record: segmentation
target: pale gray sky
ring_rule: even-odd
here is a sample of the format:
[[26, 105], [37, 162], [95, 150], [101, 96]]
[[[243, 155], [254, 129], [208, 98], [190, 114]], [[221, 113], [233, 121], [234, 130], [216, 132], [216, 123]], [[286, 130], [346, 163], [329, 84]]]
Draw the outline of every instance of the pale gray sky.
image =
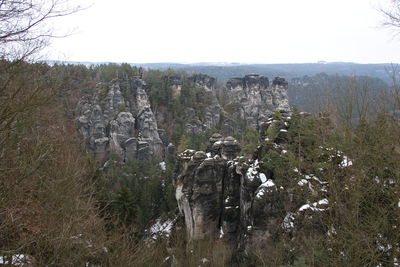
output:
[[[198, 0], [95, 0], [90, 8], [74, 15], [60, 19], [56, 24], [57, 29], [63, 32], [75, 29], [75, 33], [69, 37], [54, 40], [47, 57], [52, 59], [76, 61], [147, 62], [227, 62], [258, 63], [295, 63], [324, 61], [340, 61], [366, 63], [400, 62], [400, 38], [394, 38], [392, 32], [379, 26], [382, 20], [381, 14], [375, 9], [380, 5], [385, 5], [388, 0]], [[73, 0], [88, 5], [89, 1]]]

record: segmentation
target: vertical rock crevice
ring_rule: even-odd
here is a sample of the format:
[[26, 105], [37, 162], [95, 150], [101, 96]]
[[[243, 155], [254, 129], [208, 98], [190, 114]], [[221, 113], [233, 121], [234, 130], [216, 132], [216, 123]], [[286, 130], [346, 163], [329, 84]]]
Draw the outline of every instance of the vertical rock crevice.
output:
[[[148, 159], [151, 157], [163, 158], [164, 148], [163, 143], [159, 135], [159, 131], [155, 117], [151, 109], [149, 100], [144, 88], [146, 83], [138, 77], [130, 80], [114, 80], [107, 84], [98, 84], [92, 96], [87, 96], [80, 101], [77, 106], [77, 112], [79, 116], [77, 120], [79, 130], [89, 149], [93, 151], [100, 166], [103, 166], [113, 153], [117, 155], [120, 160], [125, 161], [132, 159]], [[121, 84], [125, 89], [122, 93]]]

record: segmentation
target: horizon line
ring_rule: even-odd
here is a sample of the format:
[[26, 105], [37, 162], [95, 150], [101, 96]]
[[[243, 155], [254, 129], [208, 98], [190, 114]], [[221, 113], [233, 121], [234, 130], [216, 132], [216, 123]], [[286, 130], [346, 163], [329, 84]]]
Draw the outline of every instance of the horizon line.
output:
[[396, 62], [390, 62], [368, 63], [364, 63], [348, 61], [328, 61], [306, 62], [281, 62], [277, 63], [255, 62], [233, 62], [225, 61], [227, 62], [222, 61], [198, 62], [175, 62], [171, 61], [149, 62], [130, 62], [124, 61], [126, 62], [120, 61], [101, 61], [79, 60], [61, 60], [48, 59], [44, 60], [40, 60], [43, 62], [78, 63], [102, 64], [106, 64], [110, 63], [115, 64], [124, 64], [124, 63], [132, 65], [155, 64], [169, 64], [192, 65], [200, 65], [217, 66], [221, 66], [226, 65], [224, 66], [235, 65], [281, 65], [290, 64], [294, 65], [299, 64], [318, 64], [322, 65], [335, 64], [348, 64], [369, 65], [400, 64], [400, 63]]

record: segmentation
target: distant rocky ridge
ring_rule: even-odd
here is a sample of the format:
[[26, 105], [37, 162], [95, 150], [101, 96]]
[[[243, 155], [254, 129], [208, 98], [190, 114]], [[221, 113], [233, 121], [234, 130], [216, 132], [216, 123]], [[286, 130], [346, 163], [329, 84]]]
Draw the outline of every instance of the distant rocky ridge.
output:
[[[79, 116], [77, 119], [79, 130], [91, 151], [93, 151], [98, 162], [102, 165], [109, 159], [111, 153], [115, 153], [124, 161], [131, 159], [149, 159], [149, 157], [154, 156], [159, 158], [163, 157], [163, 153], [164, 147], [169, 143], [163, 143], [160, 137], [161, 129], [158, 129], [154, 114], [151, 109], [147, 94], [144, 89], [145, 83], [140, 79], [135, 79], [126, 81], [118, 80], [114, 80], [108, 85], [99, 84], [96, 88], [94, 95], [83, 99], [78, 103], [77, 110]], [[121, 86], [125, 86], [124, 95], [121, 91]]]
[[202, 74], [196, 74], [189, 77], [188, 79], [193, 82], [195, 86], [203, 88], [205, 92], [205, 97], [211, 99], [211, 104], [205, 108], [204, 117], [203, 121], [199, 117], [195, 112], [194, 109], [187, 109], [188, 119], [186, 125], [186, 132], [192, 134], [202, 134], [205, 130], [210, 129], [217, 126], [220, 122], [221, 116], [223, 110], [218, 101], [216, 94], [216, 79], [206, 75]]
[[267, 77], [253, 74], [251, 75], [247, 75], [243, 78], [235, 78], [229, 79], [226, 85], [229, 102], [238, 104], [239, 108], [237, 116], [247, 122], [248, 125], [254, 127], [259, 130], [261, 126], [272, 113], [276, 110], [286, 112], [290, 112], [290, 108], [287, 95], [288, 84], [285, 79], [277, 77], [274, 79], [271, 85]]
[[[290, 112], [290, 108], [287, 94], [288, 84], [285, 79], [276, 77], [271, 85], [268, 78], [263, 76], [254, 74], [248, 75], [242, 78], [232, 78], [227, 81], [226, 85], [222, 88], [217, 87], [216, 79], [204, 74], [195, 74], [188, 78], [195, 86], [203, 88], [208, 96], [213, 100], [210, 105], [206, 107], [204, 118], [200, 118], [193, 108], [187, 108], [186, 112], [186, 132], [190, 134], [200, 134], [205, 131], [220, 126], [222, 134], [231, 135], [237, 131], [234, 121], [240, 120], [245, 121], [247, 125], [260, 130], [262, 124], [266, 119], [270, 115], [276, 110], [286, 112]], [[170, 75], [165, 78], [172, 89], [174, 96], [179, 96], [182, 85], [182, 77], [178, 75]], [[226, 97], [227, 101], [226, 105], [234, 107], [234, 111], [224, 109], [218, 101], [217, 94], [218, 91]]]
[[[102, 167], [113, 153], [123, 161], [131, 159], [147, 159], [155, 157], [161, 160], [165, 157], [165, 153], [174, 150], [166, 131], [158, 128], [159, 122], [164, 115], [160, 112], [154, 115], [146, 90], [146, 84], [141, 78], [114, 80], [109, 83], [98, 84], [92, 95], [84, 97], [77, 105], [77, 121], [79, 130], [89, 149], [94, 152], [97, 160]], [[204, 74], [195, 74], [187, 78], [195, 87], [204, 89], [204, 97], [210, 100], [201, 117], [194, 108], [185, 108], [185, 133], [190, 134], [202, 134], [207, 130], [220, 128], [223, 134], [230, 135], [235, 132], [235, 120], [240, 119], [246, 122], [248, 126], [261, 130], [262, 123], [276, 110], [284, 112], [290, 112], [287, 95], [287, 82], [281, 78], [275, 78], [271, 85], [266, 77], [254, 74], [247, 75], [243, 78], [231, 78], [222, 89], [217, 86], [216, 79]], [[183, 84], [181, 75], [171, 75], [163, 77], [171, 88], [173, 97], [179, 97]], [[238, 106], [233, 112], [224, 110], [218, 100], [217, 91], [222, 91], [226, 95], [227, 103]], [[170, 148], [166, 149], [169, 144]]]

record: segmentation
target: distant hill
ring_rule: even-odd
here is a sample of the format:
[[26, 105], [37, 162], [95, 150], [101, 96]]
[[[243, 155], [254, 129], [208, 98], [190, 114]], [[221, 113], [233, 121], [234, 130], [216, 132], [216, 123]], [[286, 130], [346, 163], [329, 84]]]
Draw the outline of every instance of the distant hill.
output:
[[321, 62], [317, 63], [291, 64], [250, 64], [228, 63], [207, 63], [185, 64], [166, 63], [136, 64], [149, 69], [156, 69], [165, 70], [169, 68], [182, 71], [197, 73], [203, 73], [216, 78], [222, 84], [232, 77], [242, 77], [248, 74], [253, 73], [263, 75], [271, 79], [277, 76], [284, 77], [289, 83], [288, 95], [291, 104], [297, 106], [302, 110], [312, 112], [319, 110], [327, 101], [338, 101], [341, 97], [342, 91], [350, 86], [354, 86], [358, 90], [367, 90], [369, 95], [375, 99], [383, 92], [389, 89], [388, 84], [391, 84], [390, 72], [393, 68], [391, 64], [363, 64], [339, 62], [334, 63]]
[[386, 82], [379, 78], [369, 76], [339, 75], [329, 75], [325, 73], [321, 73], [311, 76], [306, 75], [301, 77], [289, 79], [289, 84], [288, 95], [291, 105], [294, 105], [305, 111], [311, 112], [315, 112], [324, 108], [322, 107], [330, 102], [338, 103], [345, 101], [349, 93], [360, 96], [360, 94], [365, 94], [369, 99], [373, 100], [370, 105], [371, 110], [374, 110], [374, 105], [380, 105], [379, 97], [390, 89]]
[[343, 75], [369, 76], [379, 78], [389, 83], [391, 82], [389, 73], [392, 68], [391, 64], [387, 63], [381, 64], [363, 64], [340, 62], [329, 63], [325, 62], [318, 63], [283, 64], [251, 64], [229, 63], [201, 63], [189, 64], [167, 63], [142, 63], [134, 64], [132, 65], [140, 66], [151, 69], [157, 69], [164, 70], [170, 68], [189, 72], [202, 73], [212, 76], [223, 82], [232, 77], [241, 77], [250, 73], [257, 73], [272, 78], [276, 76], [282, 76], [289, 80], [293, 78], [305, 76], [305, 75], [312, 76], [321, 73], [332, 75], [336, 74]]
[[[252, 64], [225, 62], [203, 62], [186, 64], [170, 62], [164, 63], [128, 63], [134, 66], [140, 66], [149, 69], [154, 69], [161, 70], [172, 69], [194, 73], [202, 73], [216, 78], [220, 82], [226, 82], [229, 78], [236, 77], [241, 77], [253, 73], [263, 75], [272, 78], [279, 76], [286, 78], [288, 80], [299, 77], [316, 75], [320, 73], [325, 73], [329, 75], [366, 76], [379, 78], [390, 84], [391, 82], [390, 73], [393, 68], [391, 63], [373, 64], [364, 64], [341, 62], [327, 62], [321, 61], [317, 63], [298, 63], [276, 64]], [[56, 63], [91, 65], [97, 65], [118, 62], [99, 62], [77, 61], [62, 61], [48, 60], [47, 63], [51, 65]]]

